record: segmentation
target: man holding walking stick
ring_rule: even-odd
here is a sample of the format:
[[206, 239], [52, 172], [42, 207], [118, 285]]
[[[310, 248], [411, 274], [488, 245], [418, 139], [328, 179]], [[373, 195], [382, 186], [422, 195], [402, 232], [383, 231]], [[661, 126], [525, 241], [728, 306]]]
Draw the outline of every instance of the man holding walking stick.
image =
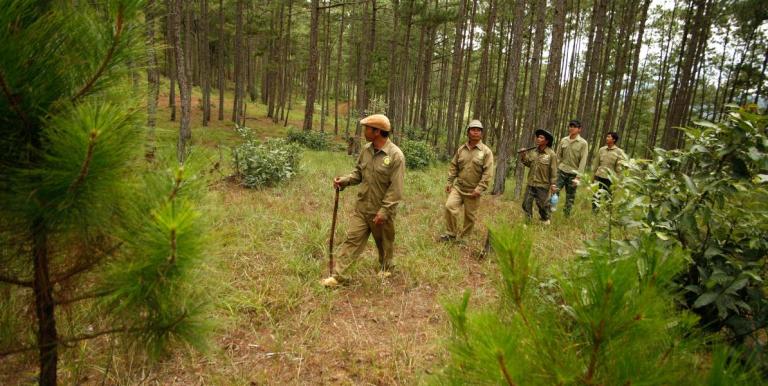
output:
[[364, 127], [364, 135], [368, 142], [361, 151], [355, 168], [348, 176], [336, 177], [333, 181], [334, 188], [341, 190], [348, 186], [361, 184], [355, 209], [350, 220], [347, 239], [342, 243], [340, 251], [331, 268], [331, 276], [322, 280], [321, 284], [326, 287], [335, 287], [346, 278], [345, 274], [365, 248], [368, 238], [372, 233], [378, 252], [381, 277], [389, 277], [394, 266], [392, 259], [395, 232], [394, 223], [397, 206], [402, 199], [403, 185], [405, 169], [405, 159], [401, 150], [389, 140], [391, 129], [389, 119], [380, 113], [366, 117], [359, 122]]

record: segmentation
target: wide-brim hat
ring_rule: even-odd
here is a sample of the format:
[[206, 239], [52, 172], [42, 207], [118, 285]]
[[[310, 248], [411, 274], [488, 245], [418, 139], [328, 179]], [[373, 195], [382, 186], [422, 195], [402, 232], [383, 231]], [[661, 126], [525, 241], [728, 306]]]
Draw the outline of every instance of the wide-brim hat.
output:
[[389, 119], [385, 115], [381, 114], [374, 114], [364, 118], [360, 122], [360, 124], [388, 132], [391, 131], [391, 127]]
[[553, 142], [554, 137], [553, 136], [550, 132], [545, 129], [537, 129], [535, 132], [535, 136], [543, 135], [548, 141], [548, 145], [551, 146]]

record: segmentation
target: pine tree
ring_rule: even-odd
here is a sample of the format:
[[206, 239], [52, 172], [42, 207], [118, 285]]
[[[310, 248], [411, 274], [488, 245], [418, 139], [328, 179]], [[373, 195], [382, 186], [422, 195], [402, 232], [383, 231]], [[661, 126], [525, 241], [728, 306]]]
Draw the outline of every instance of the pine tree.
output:
[[447, 346], [451, 354], [448, 364], [439, 376], [439, 384], [481, 384], [530, 385], [573, 384], [596, 385], [669, 384], [743, 385], [759, 382], [752, 363], [733, 360], [734, 351], [717, 348], [709, 364], [701, 358], [709, 355], [709, 348], [694, 327], [696, 320], [691, 313], [677, 311], [674, 279], [683, 269], [686, 256], [681, 248], [668, 248], [651, 234], [629, 242], [602, 240], [589, 245], [583, 258], [567, 263], [561, 275], [545, 275], [532, 254], [533, 243], [525, 227], [509, 228], [501, 227], [490, 232], [501, 276], [499, 280], [500, 304], [476, 311], [469, 307], [470, 293], [466, 292], [460, 301], [446, 305], [453, 331]]
[[[39, 385], [56, 385], [59, 350], [74, 342], [109, 334], [124, 334], [153, 354], [159, 354], [177, 340], [202, 345], [201, 298], [188, 283], [194, 279], [201, 254], [200, 221], [191, 196], [195, 190], [182, 166], [171, 172], [158, 173], [142, 170], [155, 167], [142, 162], [144, 139], [141, 102], [124, 89], [130, 86], [129, 59], [144, 58], [143, 27], [137, 23], [145, 4], [137, 0], [107, 0], [95, 7], [63, 2], [44, 2], [28, 0], [0, 0], [0, 115], [0, 259], [0, 286], [9, 297], [22, 300], [5, 304], [34, 304], [35, 313], [27, 323], [16, 323], [17, 330], [0, 329], [0, 356], [38, 351]], [[75, 331], [57, 329], [57, 315], [62, 311], [80, 313], [87, 324], [75, 326]], [[2, 315], [27, 318], [22, 308]]]

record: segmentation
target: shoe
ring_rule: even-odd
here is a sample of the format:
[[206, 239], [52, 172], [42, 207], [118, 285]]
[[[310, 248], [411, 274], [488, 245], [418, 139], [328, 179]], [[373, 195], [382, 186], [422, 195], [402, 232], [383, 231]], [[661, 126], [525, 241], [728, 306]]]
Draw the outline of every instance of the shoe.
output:
[[339, 282], [338, 281], [335, 277], [331, 276], [321, 280], [320, 283], [323, 287], [328, 288], [335, 288], [339, 286]]
[[392, 276], [392, 272], [387, 270], [381, 270], [377, 274], [379, 278], [384, 279], [388, 278]]
[[547, 226], [551, 224], [551, 221], [549, 220], [545, 220], [547, 221], [542, 221], [542, 224]]
[[446, 234], [444, 234], [439, 237], [439, 241], [443, 242], [447, 242], [456, 240], [456, 237], [452, 235]]

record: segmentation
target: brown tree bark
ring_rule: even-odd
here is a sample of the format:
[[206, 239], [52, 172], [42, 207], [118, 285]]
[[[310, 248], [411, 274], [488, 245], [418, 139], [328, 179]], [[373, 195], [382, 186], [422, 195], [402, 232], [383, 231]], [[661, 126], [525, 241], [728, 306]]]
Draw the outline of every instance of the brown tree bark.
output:
[[159, 95], [160, 79], [156, 49], [155, 32], [155, 28], [157, 20], [156, 0], [148, 0], [145, 5], [146, 34], [147, 56], [147, 81], [148, 85], [147, 104], [147, 118], [148, 136], [146, 148], [146, 155], [148, 159], [154, 158], [155, 146], [155, 135], [157, 110]]
[[177, 145], [177, 156], [179, 163], [184, 164], [186, 153], [186, 145], [191, 136], [190, 124], [191, 102], [190, 91], [192, 91], [187, 78], [188, 72], [186, 66], [186, 58], [181, 37], [181, 23], [183, 15], [182, 0], [172, 0], [173, 6], [169, 11], [169, 17], [172, 33], [172, 45], [174, 49], [181, 104], [180, 130]]
[[224, 9], [223, 4], [223, 0], [219, 0], [219, 28], [217, 48], [218, 48], [218, 86], [219, 92], [218, 115], [218, 120], [220, 121], [224, 119], [224, 99], [225, 77], [225, 73], [224, 69], [226, 64], [225, 61], [225, 51], [224, 28], [225, 20], [223, 11]]
[[238, 124], [241, 122], [241, 117], [243, 105], [243, 95], [245, 79], [244, 80], [245, 70], [243, 67], [243, 55], [245, 50], [243, 46], [243, 24], [244, 0], [237, 0], [236, 10], [235, 35], [234, 49], [235, 55], [235, 68], [234, 72], [235, 84], [235, 93], [233, 102], [232, 121]]
[[543, 95], [541, 114], [539, 121], [538, 126], [553, 130], [555, 129], [555, 121], [557, 117], [557, 108], [559, 101], [561, 69], [561, 63], [563, 55], [562, 49], [563, 47], [566, 7], [566, 0], [554, 0], [552, 32], [549, 48], [549, 57]]
[[464, 32], [464, 27], [466, 24], [466, 0], [459, 0], [459, 9], [455, 24], [454, 35], [454, 40], [452, 54], [451, 77], [450, 82], [446, 121], [447, 136], [446, 147], [446, 154], [452, 156], [454, 152], [454, 138], [456, 131], [456, 112], [458, 100], [458, 91], [461, 74], [462, 62], [462, 43]]
[[311, 131], [313, 123], [314, 104], [317, 90], [318, 68], [317, 62], [318, 56], [318, 49], [317, 45], [319, 25], [319, 0], [312, 0], [310, 5], [311, 9], [309, 50], [309, 55], [307, 71], [307, 86], [305, 112], [303, 124], [303, 131]]
[[[513, 137], [515, 132], [514, 119], [516, 110], [515, 101], [521, 56], [514, 53], [520, 53], [523, 42], [523, 23], [515, 22], [524, 19], [525, 15], [525, 0], [516, 0], [513, 8], [513, 34], [509, 50], [510, 54], [507, 68], [506, 79], [504, 89], [504, 98], [503, 105], [506, 124], [504, 129], [499, 138], [494, 184], [492, 194], [496, 195], [504, 193], [509, 157], [513, 143]], [[516, 187], [517, 192], [521, 187]]]

